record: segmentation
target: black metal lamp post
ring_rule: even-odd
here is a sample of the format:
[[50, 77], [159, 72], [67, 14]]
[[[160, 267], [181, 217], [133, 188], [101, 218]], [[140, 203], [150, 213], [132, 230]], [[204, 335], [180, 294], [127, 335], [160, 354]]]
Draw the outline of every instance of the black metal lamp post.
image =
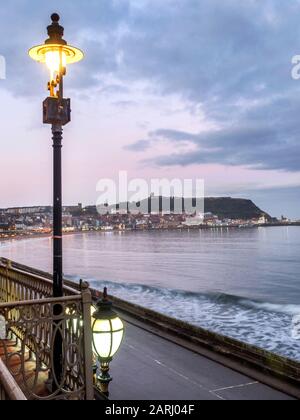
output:
[[112, 309], [112, 302], [108, 301], [107, 289], [105, 287], [102, 300], [97, 301], [96, 310], [92, 315], [93, 347], [98, 359], [99, 367], [96, 374], [96, 380], [99, 385], [101, 392], [108, 397], [109, 393], [108, 388], [112, 379], [109, 373], [109, 365], [113, 358], [120, 348], [124, 335], [124, 324], [117, 314]]
[[[61, 155], [63, 126], [69, 123], [71, 119], [71, 114], [70, 99], [64, 99], [63, 94], [63, 78], [66, 74], [66, 68], [67, 64], [75, 63], [83, 59], [83, 52], [75, 47], [69, 46], [63, 38], [64, 33], [64, 29], [59, 23], [60, 18], [58, 14], [54, 13], [51, 17], [52, 23], [47, 29], [49, 38], [41, 45], [34, 47], [29, 50], [29, 54], [32, 59], [41, 63], [45, 63], [50, 71], [50, 76], [48, 84], [48, 89], [50, 93], [43, 103], [43, 123], [52, 125], [53, 153], [53, 297], [63, 297], [63, 269], [62, 246], [62, 164]], [[62, 338], [58, 327], [56, 327], [53, 354], [54, 374], [56, 384], [58, 388], [60, 382], [62, 369]], [[61, 307], [57, 304], [54, 310], [54, 315], [58, 316], [61, 312]]]
[[62, 256], [62, 186], [61, 155], [63, 126], [70, 122], [71, 118], [70, 99], [64, 99], [63, 94], [63, 78], [66, 74], [66, 65], [82, 60], [84, 54], [79, 49], [69, 46], [63, 38], [64, 29], [59, 23], [60, 18], [58, 14], [54, 13], [51, 17], [52, 23], [47, 29], [49, 38], [41, 45], [34, 47], [29, 50], [30, 57], [36, 61], [46, 64], [50, 71], [50, 78], [48, 84], [48, 89], [51, 95], [43, 102], [43, 123], [52, 125], [53, 143], [53, 248], [53, 297], [61, 297], [63, 293]]

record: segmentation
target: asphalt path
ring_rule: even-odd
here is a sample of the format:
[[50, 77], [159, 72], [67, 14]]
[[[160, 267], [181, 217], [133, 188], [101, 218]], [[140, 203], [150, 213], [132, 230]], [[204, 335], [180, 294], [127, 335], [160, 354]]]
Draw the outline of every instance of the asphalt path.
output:
[[282, 393], [209, 359], [145, 330], [131, 324], [127, 324], [125, 339], [119, 353], [111, 364], [111, 373], [114, 379], [110, 386], [110, 399], [118, 401], [123, 400], [169, 400], [173, 401], [190, 400], [293, 400], [287, 395]]

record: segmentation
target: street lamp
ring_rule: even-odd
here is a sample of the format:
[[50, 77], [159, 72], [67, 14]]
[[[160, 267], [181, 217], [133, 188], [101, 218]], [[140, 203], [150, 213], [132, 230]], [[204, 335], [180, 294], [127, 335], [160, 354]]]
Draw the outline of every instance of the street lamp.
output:
[[107, 289], [105, 287], [102, 300], [98, 300], [96, 312], [93, 313], [92, 317], [93, 347], [98, 359], [100, 366], [100, 372], [97, 372], [97, 379], [100, 385], [100, 389], [103, 394], [109, 396], [108, 387], [112, 379], [109, 373], [109, 365], [113, 358], [116, 354], [120, 347], [124, 336], [124, 324], [117, 314], [112, 309], [112, 302], [108, 301]]
[[[63, 39], [64, 29], [59, 23], [60, 17], [55, 13], [51, 15], [52, 24], [47, 27], [49, 37], [44, 44], [34, 47], [29, 50], [29, 56], [34, 60], [46, 64], [50, 72], [48, 85], [49, 95], [43, 103], [43, 123], [52, 125], [53, 153], [53, 297], [59, 298], [63, 296], [63, 272], [62, 249], [62, 179], [61, 156], [63, 126], [69, 123], [71, 119], [71, 110], [70, 99], [64, 99], [63, 92], [63, 78], [66, 74], [66, 66], [79, 61], [83, 59], [83, 52], [77, 48], [68, 45], [66, 41]], [[54, 382], [57, 385], [61, 383], [62, 366], [62, 338], [58, 325], [60, 321], [56, 321], [56, 328], [54, 323], [54, 332], [55, 336], [53, 354], [54, 376]], [[55, 305], [54, 310], [54, 315], [61, 315], [61, 305]]]
[[52, 24], [47, 28], [49, 37], [44, 44], [33, 47], [29, 50], [29, 55], [34, 60], [46, 64], [50, 72], [50, 79], [48, 83], [48, 89], [50, 92], [50, 97], [58, 98], [62, 92], [60, 89], [56, 90], [58, 88], [62, 88], [61, 84], [66, 73], [66, 66], [68, 65], [82, 60], [84, 56], [83, 52], [78, 48], [68, 45], [66, 41], [62, 38], [64, 34], [64, 28], [58, 24], [60, 19], [58, 14], [55, 13], [51, 15]]
[[46, 64], [50, 72], [50, 76], [48, 84], [48, 89], [51, 95], [43, 102], [43, 114], [44, 124], [52, 124], [54, 158], [53, 161], [54, 170], [53, 177], [54, 194], [53, 201], [53, 293], [54, 297], [59, 297], [63, 296], [62, 254], [62, 180], [61, 167], [62, 127], [71, 121], [71, 114], [70, 99], [64, 99], [63, 94], [63, 78], [66, 74], [66, 65], [81, 61], [84, 56], [82, 51], [77, 48], [68, 45], [66, 41], [63, 39], [64, 29], [59, 23], [60, 18], [58, 14], [54, 13], [51, 17], [52, 23], [47, 29], [49, 38], [41, 45], [33, 47], [29, 51], [29, 56], [34, 60]]

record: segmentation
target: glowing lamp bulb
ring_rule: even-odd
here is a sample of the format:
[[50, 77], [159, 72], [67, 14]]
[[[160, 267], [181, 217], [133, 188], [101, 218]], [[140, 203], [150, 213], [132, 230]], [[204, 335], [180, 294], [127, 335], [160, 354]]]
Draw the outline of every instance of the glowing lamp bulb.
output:
[[66, 54], [62, 51], [53, 51], [55, 50], [46, 52], [45, 57], [45, 62], [49, 70], [50, 70], [51, 80], [54, 80], [55, 73], [59, 73], [63, 67], [64, 68], [65, 68], [67, 63], [67, 59]]

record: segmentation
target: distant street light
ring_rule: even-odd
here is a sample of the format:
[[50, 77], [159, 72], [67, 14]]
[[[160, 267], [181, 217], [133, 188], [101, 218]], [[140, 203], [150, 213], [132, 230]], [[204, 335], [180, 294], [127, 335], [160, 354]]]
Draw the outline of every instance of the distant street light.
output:
[[[70, 122], [71, 118], [71, 112], [70, 99], [64, 99], [63, 94], [63, 78], [66, 74], [66, 65], [77, 62], [83, 59], [84, 55], [82, 51], [74, 47], [68, 45], [66, 41], [63, 39], [64, 29], [59, 23], [60, 18], [58, 14], [54, 13], [51, 17], [52, 23], [47, 29], [49, 38], [41, 45], [33, 47], [29, 51], [29, 56], [34, 60], [46, 64], [50, 72], [48, 87], [50, 94], [43, 103], [43, 123], [52, 125], [53, 143], [53, 297], [63, 297], [63, 267], [62, 244], [62, 182], [61, 159], [62, 140], [63, 126]], [[53, 362], [54, 366], [56, 383], [60, 383], [62, 368], [62, 338], [58, 328], [54, 332], [55, 336]], [[55, 315], [59, 315], [62, 312], [59, 306], [54, 308]]]
[[109, 396], [108, 388], [112, 379], [109, 373], [109, 365], [121, 346], [124, 334], [124, 324], [117, 314], [112, 309], [112, 302], [108, 301], [107, 290], [105, 287], [102, 300], [98, 300], [96, 312], [93, 313], [92, 318], [93, 342], [93, 346], [100, 365], [100, 372], [97, 372], [97, 380], [100, 385], [100, 389], [103, 394]]

